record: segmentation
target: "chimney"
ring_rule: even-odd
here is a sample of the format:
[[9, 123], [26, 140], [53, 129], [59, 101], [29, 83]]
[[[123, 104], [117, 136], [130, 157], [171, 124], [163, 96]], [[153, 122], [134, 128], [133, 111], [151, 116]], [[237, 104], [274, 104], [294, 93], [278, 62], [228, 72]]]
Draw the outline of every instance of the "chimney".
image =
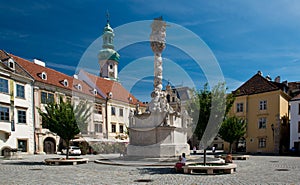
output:
[[280, 83], [280, 76], [277, 76], [274, 81], [278, 83]]
[[270, 81], [272, 80], [269, 74], [268, 76], [267, 74], [266, 78], [269, 82]]
[[33, 59], [33, 63], [34, 63], [41, 66], [45, 67], [45, 62], [42, 61], [37, 59]]

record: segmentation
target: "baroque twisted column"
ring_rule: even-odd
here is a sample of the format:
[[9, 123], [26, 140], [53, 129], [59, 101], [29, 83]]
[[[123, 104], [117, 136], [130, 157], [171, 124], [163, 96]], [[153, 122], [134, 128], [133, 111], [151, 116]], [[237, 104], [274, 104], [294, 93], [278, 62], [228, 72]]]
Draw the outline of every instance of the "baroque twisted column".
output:
[[163, 77], [162, 72], [163, 72], [162, 63], [162, 51], [163, 51], [165, 47], [166, 37], [166, 22], [162, 20], [162, 17], [161, 17], [154, 19], [154, 20], [151, 26], [152, 27], [152, 31], [150, 37], [150, 41], [152, 50], [154, 53], [154, 85], [153, 83], [154, 89], [151, 95], [153, 105], [151, 105], [150, 109], [154, 110], [152, 111], [156, 111], [159, 109], [160, 112], [163, 107], [159, 101], [161, 101], [161, 96], [163, 96], [162, 89], [162, 81]]
[[154, 91], [156, 92], [160, 92], [162, 89], [162, 63], [162, 59], [161, 54], [165, 47], [166, 29], [166, 22], [162, 20], [162, 18], [161, 17], [154, 20], [151, 26], [152, 28], [151, 36], [150, 37], [151, 47], [154, 53], [154, 58], [155, 56], [154, 63]]

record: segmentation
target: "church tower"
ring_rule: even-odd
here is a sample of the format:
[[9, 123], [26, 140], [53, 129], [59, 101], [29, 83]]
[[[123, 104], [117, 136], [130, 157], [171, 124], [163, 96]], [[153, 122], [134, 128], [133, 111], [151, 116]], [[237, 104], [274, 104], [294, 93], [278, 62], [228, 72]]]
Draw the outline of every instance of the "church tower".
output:
[[107, 12], [107, 22], [105, 27], [104, 28], [102, 37], [103, 41], [102, 48], [99, 52], [98, 56], [98, 60], [100, 65], [100, 77], [101, 77], [112, 80], [118, 81], [118, 65], [120, 56], [114, 49], [113, 38], [114, 40], [114, 32], [109, 23], [109, 15]]

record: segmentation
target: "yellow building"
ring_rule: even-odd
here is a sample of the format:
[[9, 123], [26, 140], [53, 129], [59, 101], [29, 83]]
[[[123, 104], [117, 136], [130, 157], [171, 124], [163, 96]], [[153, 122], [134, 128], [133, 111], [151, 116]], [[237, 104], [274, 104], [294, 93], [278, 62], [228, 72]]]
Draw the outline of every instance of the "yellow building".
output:
[[[272, 153], [277, 154], [285, 148], [282, 143], [284, 130], [286, 128], [282, 126], [282, 121], [284, 116], [288, 116], [288, 109], [290, 96], [286, 93], [288, 88], [286, 83], [280, 83], [280, 77], [276, 77], [275, 81], [271, 81], [270, 77], [263, 77], [260, 71], [233, 92], [236, 97], [230, 113], [232, 115], [246, 119], [247, 123], [247, 129], [245, 137], [240, 141], [238, 147], [245, 147], [247, 153]], [[244, 140], [244, 144], [240, 142]]]

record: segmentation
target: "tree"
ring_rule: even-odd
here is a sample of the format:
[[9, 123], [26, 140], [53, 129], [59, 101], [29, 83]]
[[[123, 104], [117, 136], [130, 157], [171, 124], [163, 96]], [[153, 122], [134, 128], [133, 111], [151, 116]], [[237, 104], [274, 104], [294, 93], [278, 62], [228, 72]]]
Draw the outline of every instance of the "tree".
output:
[[69, 101], [64, 102], [62, 97], [60, 97], [60, 103], [48, 102], [45, 106], [45, 111], [43, 111], [38, 107], [38, 111], [42, 118], [42, 126], [57, 134], [59, 136], [66, 142], [67, 151], [66, 158], [69, 159], [69, 152], [70, 140], [74, 139], [75, 136], [80, 133], [80, 127], [87, 127], [87, 122], [90, 115], [89, 108], [86, 101], [84, 102], [81, 101], [76, 107]]
[[221, 124], [225, 116], [228, 112], [234, 100], [232, 95], [226, 95], [225, 83], [220, 83], [211, 89], [213, 90], [208, 90], [208, 84], [205, 84], [203, 90], [194, 91], [193, 96], [190, 102], [188, 103], [187, 110], [193, 121], [193, 126], [195, 129], [194, 133], [200, 141], [200, 146], [204, 148], [204, 165], [206, 162], [206, 148], [211, 144], [213, 140], [217, 135]]
[[232, 144], [236, 141], [237, 141], [246, 134], [246, 122], [244, 119], [233, 116], [234, 117], [229, 117], [224, 120], [219, 131], [219, 135], [222, 139], [230, 144], [229, 151], [229, 153], [232, 153]]
[[[193, 95], [187, 106], [187, 110], [193, 121], [194, 133], [198, 138], [199, 140], [204, 138], [206, 134], [204, 135], [205, 132], [209, 133], [208, 135], [212, 136], [210, 133], [214, 132], [213, 134], [216, 136], [225, 116], [229, 111], [234, 101], [234, 96], [231, 94], [226, 95], [226, 89], [224, 83], [220, 83], [211, 89], [213, 90], [208, 90], [208, 84], [205, 84], [203, 89], [198, 91], [194, 90]], [[209, 122], [214, 122], [211, 127], [207, 128]]]

